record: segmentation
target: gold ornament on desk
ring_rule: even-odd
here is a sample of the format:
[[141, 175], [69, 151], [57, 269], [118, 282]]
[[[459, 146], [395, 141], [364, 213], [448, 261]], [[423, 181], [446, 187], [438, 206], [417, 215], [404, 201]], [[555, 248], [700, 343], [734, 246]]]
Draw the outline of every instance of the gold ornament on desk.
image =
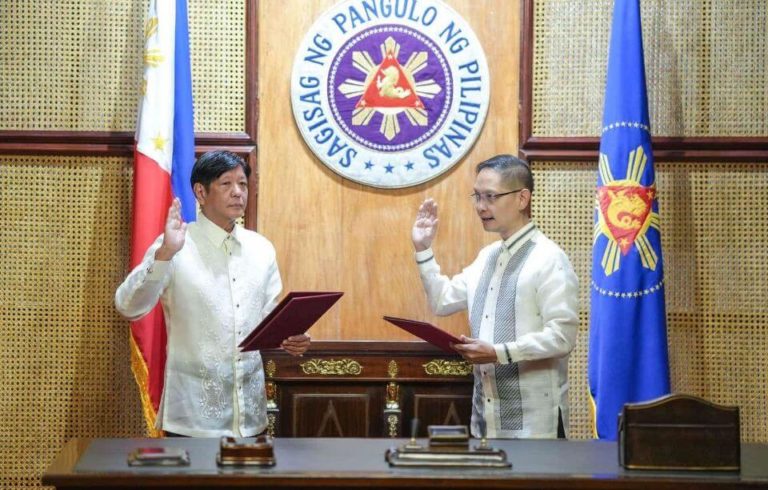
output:
[[473, 369], [471, 365], [464, 361], [455, 361], [440, 359], [434, 359], [423, 365], [426, 374], [436, 376], [466, 376], [471, 374]]
[[349, 375], [356, 376], [361, 374], [362, 370], [361, 364], [351, 359], [344, 359], [338, 360], [330, 359], [326, 360], [320, 359], [313, 359], [300, 364], [300, 366], [305, 374], [315, 374], [323, 376], [340, 376]]

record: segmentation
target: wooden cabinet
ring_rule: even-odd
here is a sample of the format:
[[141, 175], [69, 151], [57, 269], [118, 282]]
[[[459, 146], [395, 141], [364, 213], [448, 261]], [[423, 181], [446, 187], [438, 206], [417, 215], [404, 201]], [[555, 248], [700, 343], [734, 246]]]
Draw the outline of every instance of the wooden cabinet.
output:
[[426, 435], [426, 425], [456, 424], [468, 426], [471, 412], [472, 368], [458, 356], [447, 354], [424, 342], [379, 342], [350, 341], [346, 342], [314, 342], [304, 357], [293, 357], [279, 350], [262, 351], [267, 387], [269, 430], [270, 434], [286, 437], [410, 437], [410, 421], [415, 417], [419, 418], [419, 437]]

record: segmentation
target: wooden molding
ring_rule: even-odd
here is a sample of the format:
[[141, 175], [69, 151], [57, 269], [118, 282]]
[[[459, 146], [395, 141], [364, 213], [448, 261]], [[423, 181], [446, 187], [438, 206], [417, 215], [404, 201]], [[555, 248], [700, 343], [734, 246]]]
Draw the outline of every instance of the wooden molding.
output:
[[259, 185], [259, 172], [257, 142], [259, 109], [258, 82], [258, 0], [247, 0], [246, 9], [245, 72], [245, 131], [250, 143], [246, 152], [245, 158], [251, 170], [251, 175], [249, 181], [249, 197], [245, 214], [244, 225], [247, 229], [256, 230], [257, 226], [258, 197]]
[[[534, 0], [522, 0], [522, 21], [521, 32], [519, 126], [520, 156], [528, 160], [583, 161], [598, 162], [599, 137], [536, 137], [532, 133], [533, 101]], [[652, 141], [655, 161], [731, 162], [768, 162], [768, 137], [747, 137], [719, 136], [717, 137], [654, 137]]]
[[[348, 355], [373, 355], [402, 354], [407, 353], [415, 355], [421, 355], [432, 356], [439, 355], [458, 358], [458, 354], [447, 354], [435, 346], [423, 341], [379, 341], [351, 340], [349, 341], [312, 341], [307, 354]], [[272, 352], [278, 352], [287, 356], [288, 354], [281, 350], [277, 350]]]
[[[728, 137], [653, 137], [654, 161], [732, 162], [768, 162], [768, 138], [746, 137], [742, 138]], [[530, 137], [521, 144], [520, 155], [528, 160], [569, 161], [590, 161], [597, 162], [600, 142], [599, 138], [577, 137]]]
[[[310, 380], [322, 383], [336, 380], [351, 381], [362, 379], [380, 382], [438, 379], [445, 383], [466, 383], [471, 377], [471, 370], [467, 371], [466, 364], [458, 354], [447, 353], [432, 345], [422, 341], [405, 342], [401, 341], [313, 341], [308, 351], [300, 358], [296, 358], [281, 349], [269, 349], [261, 351], [263, 361], [269, 365], [272, 373], [268, 379], [282, 381]], [[310, 367], [329, 364], [336, 365], [355, 365], [354, 370], [360, 368], [360, 372], [334, 372], [331, 380], [317, 372], [310, 372], [300, 365], [307, 362], [312, 363]], [[431, 363], [439, 369], [426, 368]], [[397, 368], [395, 372], [392, 367], [393, 361]], [[439, 366], [448, 366], [442, 370]]]
[[247, 0], [246, 7], [245, 69], [245, 131], [255, 146], [257, 140], [259, 109], [258, 86], [258, 0]]
[[533, 0], [522, 0], [521, 8], [520, 69], [518, 117], [520, 156], [530, 157], [524, 151], [532, 135], [532, 101], [533, 79], [533, 35], [534, 7]]
[[[27, 155], [72, 155], [95, 156], [132, 156], [134, 149], [134, 132], [59, 131], [25, 131], [3, 130], [0, 134], [0, 154]], [[256, 141], [247, 133], [195, 133], [195, 151], [199, 154], [214, 148], [225, 149], [241, 154], [248, 154], [256, 148]]]

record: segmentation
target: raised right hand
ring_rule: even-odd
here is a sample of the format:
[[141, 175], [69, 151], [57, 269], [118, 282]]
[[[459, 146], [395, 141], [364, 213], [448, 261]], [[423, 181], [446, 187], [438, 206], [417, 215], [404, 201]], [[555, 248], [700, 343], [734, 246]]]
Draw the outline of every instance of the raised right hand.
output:
[[437, 214], [437, 203], [431, 198], [427, 198], [420, 206], [412, 230], [412, 240], [416, 251], [422, 251], [429, 248], [437, 232], [438, 221]]
[[169, 209], [164, 230], [164, 236], [162, 244], [155, 254], [155, 260], [168, 261], [183, 247], [185, 240], [185, 233], [187, 224], [183, 220], [181, 216], [181, 204], [178, 198], [175, 197]]

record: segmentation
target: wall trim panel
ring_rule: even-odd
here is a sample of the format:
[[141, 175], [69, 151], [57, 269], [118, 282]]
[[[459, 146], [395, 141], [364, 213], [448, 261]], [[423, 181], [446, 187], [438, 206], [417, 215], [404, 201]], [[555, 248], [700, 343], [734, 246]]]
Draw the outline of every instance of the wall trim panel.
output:
[[[534, 9], [536, 0], [522, 0], [522, 24], [521, 28], [519, 126], [520, 155], [529, 160], [570, 161], [589, 161], [596, 162], [598, 158], [599, 137], [538, 137], [533, 134], [534, 42]], [[652, 137], [655, 161], [746, 162], [768, 162], [768, 137], [730, 137], [725, 135], [716, 137]]]

